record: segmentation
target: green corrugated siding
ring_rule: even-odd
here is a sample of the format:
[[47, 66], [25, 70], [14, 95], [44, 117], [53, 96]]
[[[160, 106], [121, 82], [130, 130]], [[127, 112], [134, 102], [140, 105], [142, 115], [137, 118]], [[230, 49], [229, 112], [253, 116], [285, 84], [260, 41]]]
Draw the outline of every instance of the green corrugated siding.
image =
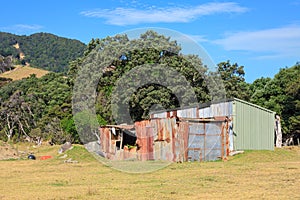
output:
[[234, 146], [236, 150], [260, 150], [264, 149], [269, 150], [274, 150], [274, 112], [258, 106], [238, 99], [234, 99], [233, 104], [233, 116], [234, 132], [236, 135], [234, 141]]

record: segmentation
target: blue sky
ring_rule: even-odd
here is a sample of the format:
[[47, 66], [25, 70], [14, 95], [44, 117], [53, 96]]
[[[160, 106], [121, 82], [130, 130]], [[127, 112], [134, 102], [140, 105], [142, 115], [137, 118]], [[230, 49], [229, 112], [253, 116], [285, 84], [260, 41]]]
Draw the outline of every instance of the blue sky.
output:
[[116, 0], [105, 1], [95, 0], [60, 0], [42, 1], [34, 0], [28, 1], [14, 0], [13, 3], [9, 1], [1, 2], [0, 23], [0, 31], [13, 33], [21, 35], [27, 35], [38, 32], [47, 32], [81, 41], [87, 43], [93, 38], [101, 38], [114, 35], [129, 30], [137, 28], [158, 27], [178, 31], [191, 37], [206, 50], [215, 63], [228, 60], [234, 63], [245, 66], [246, 82], [252, 82], [259, 77], [273, 77], [281, 68], [293, 66], [300, 58], [300, 0], [279, 0], [275, 1], [267, 0], [240, 0], [218, 1], [214, 0], [202, 1], [191, 0], [181, 1], [176, 0], [170, 1], [166, 0], [162, 1]]

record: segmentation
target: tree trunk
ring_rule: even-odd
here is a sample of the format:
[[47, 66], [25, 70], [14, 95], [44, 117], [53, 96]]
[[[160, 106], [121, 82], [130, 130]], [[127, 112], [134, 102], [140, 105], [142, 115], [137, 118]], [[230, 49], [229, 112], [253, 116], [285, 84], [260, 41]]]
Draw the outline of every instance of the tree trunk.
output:
[[13, 135], [14, 123], [13, 121], [12, 124], [10, 124], [9, 115], [7, 115], [7, 126], [9, 130], [8, 131], [6, 135], [7, 135], [7, 137], [8, 143], [10, 141]]

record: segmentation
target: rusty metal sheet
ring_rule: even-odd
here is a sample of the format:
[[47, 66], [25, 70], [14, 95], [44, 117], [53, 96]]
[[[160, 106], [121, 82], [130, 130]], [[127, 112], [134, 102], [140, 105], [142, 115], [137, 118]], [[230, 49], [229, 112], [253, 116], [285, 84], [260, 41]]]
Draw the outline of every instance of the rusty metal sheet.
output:
[[137, 122], [135, 123], [138, 143], [140, 147], [138, 154], [139, 160], [156, 160], [173, 161], [177, 162], [186, 160], [186, 152], [188, 133], [188, 122], [180, 123], [176, 123], [176, 118], [165, 118], [163, 119], [153, 119], [149, 122], [150, 121]]
[[111, 134], [110, 129], [106, 127], [104, 127], [99, 129], [100, 131], [100, 139], [101, 149], [102, 147], [101, 151], [107, 156], [105, 157], [110, 157], [111, 151], [111, 136], [110, 138]]
[[137, 141], [136, 142], [139, 148], [138, 151], [138, 159], [142, 161], [148, 160], [153, 156], [149, 156], [149, 153], [152, 154], [152, 146], [151, 148], [149, 147], [153, 145], [151, 144], [149, 144], [149, 140], [148, 137], [153, 137], [152, 133], [153, 134], [151, 130], [149, 130], [150, 126], [150, 121], [148, 120], [143, 120], [145, 121], [135, 122], [135, 127], [136, 131]]
[[135, 127], [137, 139], [138, 150], [131, 154], [124, 146], [124, 150], [116, 150], [116, 138], [112, 137], [110, 128], [106, 127], [100, 128], [101, 147], [107, 158], [112, 159], [125, 159], [135, 157], [139, 160], [143, 161], [150, 160], [160, 160], [178, 162], [188, 161], [188, 160], [192, 161], [215, 160], [219, 158], [224, 158], [228, 153], [228, 133], [224, 121], [198, 121], [192, 122], [186, 121], [176, 122], [176, 118], [165, 118], [161, 119], [157, 119], [147, 120], [135, 123]]
[[175, 139], [175, 162], [180, 162], [187, 161], [188, 153], [187, 149], [188, 147], [188, 135], [189, 123], [187, 122], [180, 122], [176, 133], [177, 133]]
[[129, 130], [134, 129], [134, 125], [106, 125], [102, 127], [111, 127], [112, 129], [112, 127], [116, 128]]
[[173, 161], [173, 156], [174, 158], [173, 151], [173, 145], [172, 138], [173, 140], [172, 134], [173, 136], [175, 130], [174, 129], [176, 125], [176, 119], [174, 118], [165, 118], [163, 119], [155, 119], [151, 120], [151, 127], [153, 127], [154, 139], [154, 159], [156, 160], [160, 160]]

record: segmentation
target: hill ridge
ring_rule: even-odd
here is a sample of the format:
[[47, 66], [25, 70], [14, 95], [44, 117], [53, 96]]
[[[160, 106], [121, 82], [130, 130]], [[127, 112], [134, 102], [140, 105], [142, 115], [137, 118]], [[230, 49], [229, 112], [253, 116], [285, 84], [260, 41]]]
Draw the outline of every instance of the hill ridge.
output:
[[24, 35], [17, 35], [10, 33], [4, 32], [0, 32], [0, 55], [3, 55], [4, 57], [12, 55], [15, 60], [16, 64], [20, 64], [24, 65], [27, 63], [34, 67], [43, 69], [55, 72], [61, 72], [66, 73], [68, 69], [69, 62], [74, 60], [82, 56], [86, 46], [85, 44], [78, 40], [58, 36], [51, 33], [47, 33], [41, 32], [32, 34], [28, 36]]

